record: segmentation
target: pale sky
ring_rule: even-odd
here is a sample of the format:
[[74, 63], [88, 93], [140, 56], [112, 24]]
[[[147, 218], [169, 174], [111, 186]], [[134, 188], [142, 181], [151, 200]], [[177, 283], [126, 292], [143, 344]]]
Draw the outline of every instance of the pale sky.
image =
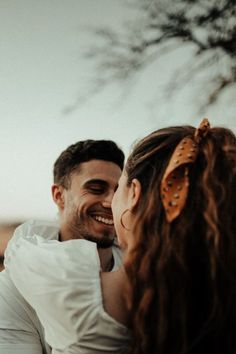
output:
[[[68, 115], [63, 115], [63, 109], [74, 101], [78, 94], [87, 86], [91, 68], [91, 64], [84, 59], [82, 55], [91, 42], [91, 35], [83, 29], [92, 25], [109, 24], [118, 28], [122, 25], [123, 21], [133, 17], [133, 13], [124, 6], [121, 0], [0, 0], [0, 86], [1, 90], [0, 101], [0, 121], [1, 125], [0, 146], [1, 176], [0, 221], [23, 220], [31, 218], [44, 218], [51, 219], [56, 216], [57, 211], [51, 199], [50, 188], [52, 181], [52, 166], [61, 151], [71, 144], [82, 139], [113, 139], [128, 153], [131, 145], [134, 141], [155, 129], [166, 125], [187, 124], [197, 125], [202, 118], [195, 109], [199, 98], [194, 96], [188, 86], [182, 91], [175, 94], [175, 98], [171, 98], [164, 101], [161, 94], [166, 78], [173, 69], [173, 64], [182, 63], [186, 58], [182, 51], [176, 51], [175, 57], [165, 57], [156, 64], [151, 65], [145, 72], [139, 74], [132, 90], [125, 100], [121, 99], [122, 90], [114, 85], [94, 97], [87, 103]], [[235, 107], [228, 95], [224, 95], [218, 105], [203, 113], [208, 116], [213, 124], [226, 125], [236, 130], [234, 118]]]

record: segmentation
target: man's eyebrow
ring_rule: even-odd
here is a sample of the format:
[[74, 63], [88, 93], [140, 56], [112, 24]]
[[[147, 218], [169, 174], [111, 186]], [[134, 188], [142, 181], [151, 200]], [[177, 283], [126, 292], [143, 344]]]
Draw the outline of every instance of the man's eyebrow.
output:
[[87, 181], [86, 181], [84, 185], [85, 188], [89, 188], [92, 185], [99, 185], [105, 187], [109, 186], [108, 185], [108, 182], [104, 181], [106, 180], [98, 179], [91, 179]]

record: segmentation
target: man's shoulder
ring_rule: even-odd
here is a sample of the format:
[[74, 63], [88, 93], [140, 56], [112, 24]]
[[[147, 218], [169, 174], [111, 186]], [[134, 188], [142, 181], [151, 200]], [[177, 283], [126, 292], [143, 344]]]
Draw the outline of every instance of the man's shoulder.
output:
[[38, 318], [35, 312], [22, 296], [12, 281], [7, 271], [3, 270], [0, 274], [0, 353], [10, 354], [11, 353], [25, 353], [30, 354], [42, 353], [51, 353], [44, 339], [43, 330]]

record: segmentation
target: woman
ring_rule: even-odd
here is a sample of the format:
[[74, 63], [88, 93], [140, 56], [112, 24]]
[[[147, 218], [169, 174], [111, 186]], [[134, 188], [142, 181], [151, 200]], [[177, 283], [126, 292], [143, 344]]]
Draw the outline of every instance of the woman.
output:
[[[234, 338], [236, 331], [236, 201], [236, 137], [231, 131], [223, 128], [211, 128], [205, 118], [198, 129], [188, 126], [167, 128], [153, 132], [138, 143], [129, 157], [112, 204], [114, 220], [119, 242], [124, 250], [124, 268], [112, 273], [99, 273], [97, 266], [98, 259], [95, 245], [84, 240], [48, 243], [38, 237], [22, 239], [6, 256], [8, 269], [13, 280], [18, 288], [35, 309], [45, 328], [47, 339], [55, 354], [63, 349], [63, 353], [85, 353], [126, 352], [131, 337], [128, 328], [133, 330], [128, 352], [136, 354], [235, 353]], [[43, 258], [48, 270], [51, 262], [58, 264], [58, 274], [51, 274], [51, 281], [46, 285], [42, 273], [34, 274]], [[46, 295], [42, 287], [51, 285], [54, 291]], [[22, 271], [31, 276], [21, 280], [20, 275]], [[77, 257], [83, 260], [83, 267], [77, 265]], [[68, 339], [67, 344], [63, 343], [64, 334]], [[61, 308], [65, 316], [61, 318]]]

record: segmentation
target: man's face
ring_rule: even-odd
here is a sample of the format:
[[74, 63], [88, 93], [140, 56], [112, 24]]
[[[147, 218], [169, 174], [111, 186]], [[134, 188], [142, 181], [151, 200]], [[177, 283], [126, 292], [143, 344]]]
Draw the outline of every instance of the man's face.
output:
[[83, 238], [97, 243], [98, 247], [105, 248], [110, 247], [113, 243], [115, 237], [115, 233], [111, 205], [112, 199], [118, 183], [121, 173], [121, 169], [115, 163], [101, 160], [92, 160], [80, 164], [78, 170], [72, 173], [70, 181], [70, 185], [68, 189], [63, 188], [62, 191], [63, 204], [60, 208], [61, 216], [61, 236], [62, 240], [76, 238]]

